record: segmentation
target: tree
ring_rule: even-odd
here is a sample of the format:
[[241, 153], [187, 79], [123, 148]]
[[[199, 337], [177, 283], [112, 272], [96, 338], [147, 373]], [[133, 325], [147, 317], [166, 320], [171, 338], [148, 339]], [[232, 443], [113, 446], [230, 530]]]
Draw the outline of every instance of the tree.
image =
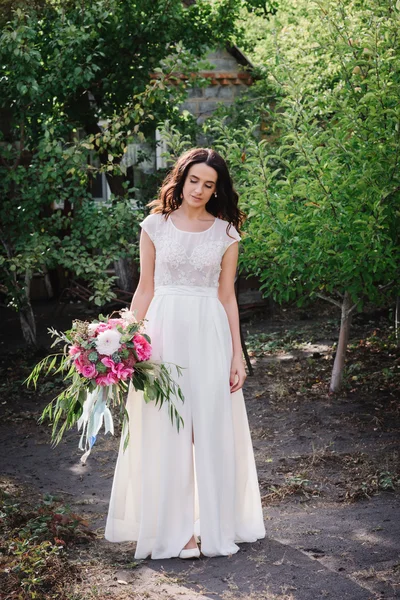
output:
[[261, 122], [263, 132], [267, 123], [271, 136], [260, 140], [260, 123], [238, 128], [232, 123], [209, 122], [207, 127], [216, 147], [226, 155], [241, 197], [242, 207], [249, 215], [241, 262], [247, 271], [261, 278], [263, 293], [279, 301], [295, 300], [300, 304], [307, 298], [319, 296], [341, 309], [341, 325], [330, 387], [332, 392], [340, 389], [352, 315], [367, 301], [382, 303], [384, 290], [399, 293], [400, 221], [399, 203], [400, 195], [400, 87], [399, 8], [390, 3], [363, 6], [355, 2], [339, 0], [335, 2], [300, 3], [271, 19], [269, 28], [275, 32], [265, 43], [265, 78], [254, 92], [255, 96], [266, 89], [275, 93], [276, 106]]
[[[111, 259], [134, 254], [135, 227], [126, 201], [132, 194], [131, 185], [122, 159], [128, 144], [153, 132], [155, 122], [161, 118], [177, 119], [185, 85], [173, 73], [195, 70], [194, 62], [203, 54], [207, 46], [229, 41], [234, 29], [236, 0], [224, 0], [217, 4], [201, 1], [187, 8], [178, 0], [101, 0], [97, 2], [45, 0], [30, 2], [20, 0], [16, 11], [10, 10], [11, 20], [3, 25], [0, 41], [1, 74], [0, 81], [0, 241], [1, 284], [10, 305], [19, 311], [24, 337], [32, 345], [36, 338], [34, 318], [29, 297], [30, 282], [33, 272], [40, 272], [58, 263], [87, 278], [94, 285], [96, 301], [100, 303], [109, 298], [111, 281], [105, 282], [105, 271]], [[112, 206], [98, 210], [86, 204], [92, 201], [89, 190], [92, 173], [91, 155], [97, 155], [113, 192]], [[107, 221], [116, 217], [122, 219], [120, 236], [106, 235]], [[64, 202], [64, 214], [53, 214], [53, 205]], [[100, 235], [95, 241], [88, 233], [90, 227]]]

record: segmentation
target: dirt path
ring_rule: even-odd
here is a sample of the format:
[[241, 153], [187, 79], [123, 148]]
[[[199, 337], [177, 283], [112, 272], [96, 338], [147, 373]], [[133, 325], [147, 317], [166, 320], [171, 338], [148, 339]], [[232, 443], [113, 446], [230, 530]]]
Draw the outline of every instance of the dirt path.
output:
[[[76, 512], [86, 515], [97, 536], [92, 543], [75, 548], [71, 558], [82, 566], [70, 600], [100, 598], [133, 599], [220, 599], [313, 600], [319, 598], [361, 600], [399, 598], [400, 534], [398, 479], [399, 424], [398, 371], [391, 371], [390, 365], [399, 366], [399, 354], [380, 347], [380, 354], [374, 354], [375, 346], [355, 345], [351, 357], [354, 369], [344, 392], [338, 397], [330, 397], [326, 391], [332, 358], [331, 345], [334, 328], [328, 314], [319, 321], [291, 322], [283, 318], [254, 322], [247, 325], [255, 374], [247, 380], [245, 393], [263, 499], [267, 538], [254, 544], [244, 544], [235, 556], [194, 561], [168, 560], [134, 562], [134, 544], [110, 544], [102, 538], [118, 445], [118, 438], [101, 437], [86, 466], [80, 465], [77, 433], [70, 432], [63, 443], [53, 450], [48, 444], [48, 427], [36, 425], [36, 418], [52, 390], [45, 386], [41, 397], [25, 390], [16, 395], [16, 381], [3, 383], [0, 428], [2, 486], [25, 494], [50, 494], [69, 504]], [[387, 323], [376, 319], [371, 325], [361, 320], [352, 332], [357, 344], [380, 325], [383, 330]], [[8, 371], [3, 360], [3, 375]]]

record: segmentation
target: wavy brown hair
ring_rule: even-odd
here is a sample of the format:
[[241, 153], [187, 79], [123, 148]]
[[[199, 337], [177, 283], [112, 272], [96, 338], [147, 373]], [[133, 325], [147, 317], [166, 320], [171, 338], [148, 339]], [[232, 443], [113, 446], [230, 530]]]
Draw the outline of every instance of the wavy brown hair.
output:
[[193, 148], [180, 156], [172, 169], [163, 181], [158, 198], [147, 204], [152, 208], [151, 213], [158, 213], [165, 214], [167, 219], [171, 213], [179, 208], [182, 203], [181, 195], [188, 172], [193, 164], [204, 163], [214, 169], [217, 173], [216, 196], [214, 192], [206, 205], [206, 210], [211, 214], [228, 222], [227, 234], [232, 224], [239, 231], [246, 217], [244, 213], [238, 208], [238, 195], [234, 188], [225, 160], [214, 149], [200, 148]]

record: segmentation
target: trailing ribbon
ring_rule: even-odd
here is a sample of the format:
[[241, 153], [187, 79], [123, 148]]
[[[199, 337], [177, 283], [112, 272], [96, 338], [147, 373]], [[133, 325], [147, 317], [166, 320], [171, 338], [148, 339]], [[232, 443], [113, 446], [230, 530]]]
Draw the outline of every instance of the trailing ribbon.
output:
[[80, 460], [84, 465], [96, 440], [97, 435], [104, 421], [105, 434], [109, 432], [114, 436], [114, 427], [112, 415], [107, 405], [108, 390], [107, 386], [97, 386], [93, 392], [88, 392], [83, 405], [83, 412], [77, 423], [79, 432], [82, 427], [82, 432], [79, 444], [79, 448], [85, 451]]

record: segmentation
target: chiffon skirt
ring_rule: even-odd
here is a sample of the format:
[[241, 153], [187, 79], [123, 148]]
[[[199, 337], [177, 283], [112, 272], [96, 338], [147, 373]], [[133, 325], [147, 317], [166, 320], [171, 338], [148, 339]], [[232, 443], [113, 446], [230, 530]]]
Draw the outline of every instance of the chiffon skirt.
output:
[[191, 286], [159, 286], [156, 290], [146, 316], [146, 331], [151, 338], [154, 358], [177, 364], [184, 369], [180, 378], [172, 366], [172, 372], [183, 392], [186, 401], [176, 399], [175, 403], [185, 423], [180, 432], [172, 425], [165, 404], [160, 410], [152, 402], [146, 405], [140, 392], [130, 388], [127, 401], [130, 437], [128, 446], [124, 452], [122, 435], [114, 477], [105, 532], [106, 539], [112, 542], [137, 541], [135, 559], [149, 558], [158, 559], [176, 557], [194, 533], [201, 538], [201, 551], [206, 556], [229, 555], [238, 552], [237, 542], [252, 542], [265, 536], [261, 503], [251, 439], [242, 390], [230, 394], [229, 378], [232, 352], [232, 342], [227, 314], [217, 295], [217, 289]]

